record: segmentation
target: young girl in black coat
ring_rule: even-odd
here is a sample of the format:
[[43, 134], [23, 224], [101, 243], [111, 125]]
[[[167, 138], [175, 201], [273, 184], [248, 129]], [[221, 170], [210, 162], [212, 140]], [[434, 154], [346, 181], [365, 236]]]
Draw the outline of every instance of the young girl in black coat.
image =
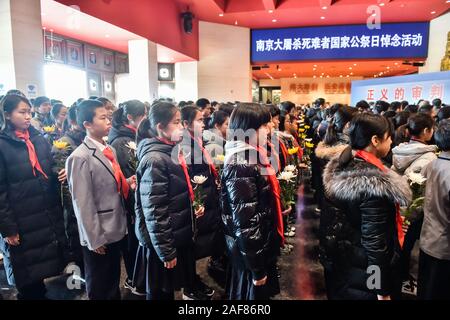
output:
[[[195, 250], [196, 260], [211, 256], [217, 260], [224, 252], [224, 238], [222, 230], [219, 206], [219, 190], [218, 192], [219, 178], [218, 171], [214, 165], [211, 155], [205, 150], [202, 136], [204, 128], [203, 114], [199, 108], [192, 106], [187, 106], [181, 109], [182, 122], [185, 129], [183, 137], [182, 146], [184, 154], [189, 155], [186, 159], [191, 180], [196, 176], [203, 176], [207, 179], [201, 186], [203, 201], [205, 208], [205, 212], [201, 219], [196, 220], [197, 230], [195, 244]], [[198, 275], [196, 278], [196, 289], [208, 297], [212, 297], [214, 290], [205, 285]]]
[[0, 103], [0, 250], [4, 257], [4, 263], [9, 285], [17, 286], [19, 299], [45, 299], [46, 290], [43, 279], [59, 275], [63, 270], [66, 262], [65, 257], [66, 241], [64, 232], [63, 217], [57, 184], [57, 177], [52, 171], [53, 162], [50, 145], [44, 137], [30, 125], [31, 117], [31, 106], [26, 98], [16, 95], [6, 95]]
[[136, 209], [136, 234], [140, 243], [144, 245], [146, 256], [147, 288], [147, 300], [167, 300], [174, 299], [174, 291], [180, 288], [187, 288], [189, 292], [193, 286], [195, 275], [195, 259], [193, 247], [193, 219], [201, 216], [204, 212], [203, 206], [193, 214], [192, 203], [194, 199], [194, 193], [191, 183], [185, 159], [178, 144], [182, 139], [183, 129], [180, 112], [175, 106], [169, 103], [161, 102], [152, 106], [147, 119], [141, 122], [138, 132], [138, 153], [139, 165], [137, 171]]
[[327, 280], [328, 293], [331, 294], [330, 299], [387, 300], [399, 298], [401, 289], [400, 264], [400, 254], [404, 238], [402, 227], [402, 220], [399, 209], [410, 202], [412, 196], [408, 181], [384, 166], [381, 160], [389, 152], [391, 144], [392, 123], [383, 116], [364, 113], [354, 117], [350, 124], [349, 130], [350, 146], [340, 154], [330, 160], [323, 173], [323, 181], [326, 194], [324, 205], [330, 207], [325, 210], [333, 210], [334, 221], [327, 223], [324, 240], [321, 245], [327, 251], [327, 257], [333, 266], [331, 275]]
[[271, 120], [271, 116], [267, 109], [258, 105], [248, 104], [238, 106], [233, 113], [230, 120], [230, 139], [225, 146], [225, 163], [222, 175], [222, 221], [224, 225], [227, 250], [231, 265], [229, 269], [226, 290], [228, 298], [234, 300], [266, 300], [280, 292], [276, 267], [277, 258], [280, 246], [284, 243], [284, 236], [280, 197], [280, 187], [273, 168], [269, 161], [265, 147], [269, 130], [268, 125]]
[[[122, 171], [127, 179], [136, 175], [136, 169], [133, 164], [136, 150], [133, 149], [136, 143], [136, 136], [138, 127], [141, 121], [145, 118], [146, 112], [145, 104], [137, 100], [130, 100], [119, 105], [119, 109], [115, 111], [112, 116], [112, 127], [108, 136], [108, 142], [116, 151], [117, 158]], [[127, 274], [124, 286], [133, 293], [139, 295], [145, 295], [145, 276], [135, 271], [140, 270], [139, 266], [142, 261], [140, 258], [143, 252], [140, 247], [134, 232], [129, 232], [126, 238], [121, 244], [121, 250]], [[134, 208], [134, 197], [129, 197], [126, 204], [128, 214], [127, 215], [128, 230], [134, 230], [135, 217]]]

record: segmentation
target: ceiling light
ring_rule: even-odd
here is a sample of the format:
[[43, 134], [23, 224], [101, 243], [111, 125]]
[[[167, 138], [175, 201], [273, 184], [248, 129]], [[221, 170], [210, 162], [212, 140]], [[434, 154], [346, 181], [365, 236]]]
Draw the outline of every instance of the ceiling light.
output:
[[317, 67], [316, 63], [314, 66], [313, 64], [313, 67]]
[[272, 22], [274, 22], [274, 23], [278, 21], [275, 19], [273, 19]]
[[346, 75], [346, 77], [349, 77], [349, 75]]
[[340, 75], [340, 78], [344, 77], [342, 76], [344, 75]]
[[322, 74], [320, 77], [321, 78], [323, 78]]
[[352, 70], [352, 67], [349, 67], [349, 70]]
[[376, 13], [374, 13], [373, 12], [372, 17], [375, 17], [376, 15]]
[[313, 71], [316, 71], [316, 68], [313, 68]]
[[355, 63], [352, 65], [357, 66], [357, 64]]
[[316, 78], [316, 75], [314, 75], [313, 78]]
[[225, 15], [222, 13], [220, 13], [219, 16], [222, 17]]
[[[398, 62], [395, 62], [395, 65], [398, 65]], [[450, 0], [449, 0], [449, 1], [450, 1]]]
[[431, 14], [435, 14], [436, 12], [437, 11], [432, 11]]
[[352, 71], [350, 74], [351, 75], [353, 75]]
[[384, 3], [383, 2], [378, 5], [380, 6], [384, 6], [386, 4]]
[[273, 10], [268, 10], [269, 13], [273, 13]]
[[388, 66], [385, 68], [390, 69], [390, 67]]
[[323, 6], [322, 9], [325, 10], [327, 9], [327, 6]]
[[235, 24], [236, 25], [238, 25], [238, 21], [236, 19]]
[[326, 18], [323, 16], [321, 16], [320, 19], [324, 20]]
[[325, 77], [329, 78], [331, 76], [328, 75]]

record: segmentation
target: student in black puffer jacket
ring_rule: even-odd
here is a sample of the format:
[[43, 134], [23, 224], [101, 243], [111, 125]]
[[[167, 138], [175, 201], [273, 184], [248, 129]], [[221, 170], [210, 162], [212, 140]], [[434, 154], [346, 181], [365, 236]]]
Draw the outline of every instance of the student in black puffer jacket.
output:
[[44, 283], [44, 279], [59, 275], [64, 269], [66, 262], [66, 240], [64, 232], [63, 215], [57, 185], [57, 176], [52, 170], [53, 162], [50, 145], [46, 140], [34, 127], [30, 126], [31, 114], [31, 106], [26, 98], [15, 95], [6, 95], [0, 103], [0, 250], [4, 257], [4, 263], [9, 285], [15, 285], [18, 290], [18, 299], [45, 300], [46, 289]]
[[[233, 113], [230, 120], [230, 133], [233, 133], [225, 148], [225, 163], [222, 175], [222, 219], [225, 229], [226, 244], [231, 266], [228, 275], [226, 292], [229, 299], [236, 300], [255, 300], [268, 299], [280, 292], [276, 268], [276, 264], [280, 246], [284, 242], [283, 235], [283, 228], [279, 198], [274, 195], [279, 189], [274, 170], [268, 162], [264, 149], [269, 130], [268, 125], [271, 119], [270, 114], [267, 109], [257, 105], [239, 105]], [[238, 133], [247, 132], [247, 138]]]
[[[195, 259], [193, 249], [193, 232], [192, 199], [192, 188], [184, 158], [179, 156], [180, 150], [177, 144], [182, 138], [181, 114], [173, 104], [160, 102], [152, 106], [148, 118], [141, 122], [138, 132], [138, 153], [139, 165], [137, 171], [136, 210], [136, 234], [139, 241], [145, 248], [145, 268], [147, 275], [147, 300], [174, 300], [174, 290], [185, 287], [184, 294], [191, 293], [195, 275]], [[194, 214], [200, 217], [204, 211], [204, 207]]]
[[[145, 116], [146, 111], [145, 104], [137, 100], [130, 100], [119, 105], [119, 109], [115, 111], [112, 116], [112, 127], [108, 136], [108, 144], [112, 146], [116, 151], [117, 160], [126, 179], [136, 176], [135, 168], [133, 164], [135, 161], [137, 128]], [[135, 267], [135, 265], [141, 263], [140, 256], [143, 252], [134, 233], [131, 231], [121, 243], [121, 252], [123, 257], [127, 275], [124, 286], [137, 295], [145, 295], [145, 276], [136, 271], [140, 269]], [[128, 230], [134, 230], [135, 216], [134, 208], [135, 204], [134, 197], [129, 197], [126, 202]]]
[[[399, 258], [404, 236], [401, 226], [402, 221], [398, 207], [409, 204], [412, 195], [407, 181], [391, 170], [383, 166], [381, 159], [390, 151], [392, 124], [382, 116], [364, 113], [356, 116], [352, 121], [349, 129], [350, 147], [329, 162], [324, 171], [323, 178], [326, 193], [325, 204], [329, 210], [334, 210], [335, 221], [329, 224], [324, 243], [327, 255], [333, 266], [327, 284], [331, 299], [357, 299], [368, 300], [377, 299], [382, 300], [399, 298], [401, 287]], [[374, 278], [368, 279], [373, 272], [368, 266], [375, 266]]]
[[[204, 128], [203, 114], [199, 108], [192, 106], [187, 106], [181, 109], [181, 115], [184, 128], [183, 140], [181, 146], [185, 155], [190, 177], [192, 181], [196, 176], [203, 176], [207, 179], [201, 186], [203, 201], [205, 208], [205, 212], [201, 219], [197, 220], [197, 232], [195, 240], [195, 255], [197, 260], [211, 256], [216, 259], [220, 258], [224, 252], [225, 248], [224, 237], [221, 224], [219, 205], [219, 178], [218, 171], [214, 165], [213, 159], [205, 149], [202, 137]], [[205, 285], [197, 275], [197, 289], [202, 292], [208, 297], [212, 297], [214, 290]]]

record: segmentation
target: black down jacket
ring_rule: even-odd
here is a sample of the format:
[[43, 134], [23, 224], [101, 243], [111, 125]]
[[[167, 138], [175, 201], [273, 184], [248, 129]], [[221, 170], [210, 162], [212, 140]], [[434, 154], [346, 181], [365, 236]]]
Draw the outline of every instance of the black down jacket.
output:
[[219, 207], [219, 193], [216, 179], [210, 167], [203, 156], [200, 146], [189, 134], [184, 135], [182, 144], [183, 152], [186, 156], [186, 160], [188, 167], [189, 174], [191, 178], [202, 175], [208, 178], [201, 186], [205, 211], [204, 215], [196, 220], [197, 230], [197, 235], [195, 241], [195, 256], [198, 259], [213, 255], [219, 255], [223, 254], [224, 249], [224, 238], [222, 229], [220, 212]]
[[127, 146], [128, 143], [136, 141], [136, 135], [133, 131], [123, 126], [118, 129], [113, 127], [110, 131], [108, 137], [108, 144], [112, 146], [116, 151], [117, 158], [122, 171], [127, 179], [135, 174], [135, 173], [130, 165], [130, 161], [132, 154]]
[[[338, 291], [337, 298], [348, 299], [372, 299], [379, 295], [397, 295], [401, 285], [398, 276], [400, 246], [397, 234], [396, 215], [396, 204], [406, 205], [410, 202], [412, 195], [409, 185], [405, 179], [392, 171], [383, 172], [373, 165], [353, 156], [350, 147], [336, 157], [332, 158], [324, 170], [323, 179], [326, 195], [324, 210], [334, 212], [334, 222], [329, 222], [327, 228], [323, 245], [327, 255], [333, 265], [334, 279], [331, 285]], [[367, 281], [369, 275], [368, 266], [378, 266], [379, 270], [378, 288], [368, 288]]]
[[136, 210], [136, 234], [140, 243], [150, 248], [152, 245], [162, 262], [168, 262], [177, 257], [177, 248], [192, 246], [192, 208], [189, 196], [188, 187], [182, 167], [178, 163], [178, 146], [168, 145], [156, 139], [143, 139], [138, 146], [138, 153], [139, 165], [137, 171]]
[[[34, 145], [41, 166], [49, 179], [45, 179], [39, 172], [33, 173], [26, 144], [15, 136], [14, 132], [7, 129], [0, 134], [0, 249], [4, 256], [4, 262], [9, 284], [14, 285], [19, 288], [58, 274], [65, 268], [66, 242], [64, 230], [62, 207], [61, 206], [56, 175], [52, 171], [52, 158], [50, 145], [36, 129], [29, 127], [31, 141]], [[20, 235], [20, 246], [9, 246], [3, 238], [16, 235]]]
[[247, 144], [237, 141], [235, 142], [227, 142], [225, 163], [222, 175], [222, 219], [225, 229], [225, 237], [228, 254], [232, 264], [243, 266], [243, 268], [251, 271], [254, 279], [260, 279], [267, 275], [267, 267], [273, 263], [279, 253], [280, 241], [276, 228], [276, 212], [270, 185], [266, 177], [261, 174], [262, 167], [250, 159], [255, 149], [249, 149]]

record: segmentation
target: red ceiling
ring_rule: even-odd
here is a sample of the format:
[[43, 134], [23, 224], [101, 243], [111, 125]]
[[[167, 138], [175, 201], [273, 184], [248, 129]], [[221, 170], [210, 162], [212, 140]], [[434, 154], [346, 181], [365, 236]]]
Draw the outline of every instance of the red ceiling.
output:
[[448, 0], [175, 0], [181, 4], [191, 9], [199, 20], [227, 24], [232, 24], [252, 28], [268, 28], [306, 26], [352, 24], [360, 24], [365, 23], [370, 15], [366, 12], [370, 5], [378, 4], [381, 11], [381, 23], [398, 22], [429, 21], [446, 12], [450, 7]]
[[[52, 0], [41, 0], [41, 4], [42, 24], [47, 34], [53, 32], [68, 37], [80, 40], [117, 51], [127, 53], [128, 51], [128, 40], [144, 39], [143, 37], [104, 21], [74, 9]], [[158, 61], [167, 63], [174, 62], [192, 61], [195, 60], [183, 54], [158, 44], [157, 49]]]
[[115, 25], [128, 31], [183, 54], [193, 59], [197, 60], [199, 55], [198, 36], [198, 20], [194, 21], [192, 34], [186, 34], [183, 30], [180, 16], [183, 10], [175, 0], [56, 0], [65, 5], [70, 6], [74, 5], [78, 6], [81, 12]]
[[[268, 64], [269, 68], [264, 68], [257, 71], [253, 71], [254, 78], [259, 79], [267, 79], [271, 78], [276, 79], [283, 78], [304, 77], [340, 77], [352, 76], [356, 77], [373, 78], [376, 74], [376, 77], [382, 77], [403, 75], [417, 72], [418, 68], [411, 65], [402, 65], [403, 60], [352, 60], [344, 61], [340, 60], [338, 61], [320, 61]], [[414, 61], [423, 61], [419, 59]], [[259, 67], [264, 64], [258, 64]]]

